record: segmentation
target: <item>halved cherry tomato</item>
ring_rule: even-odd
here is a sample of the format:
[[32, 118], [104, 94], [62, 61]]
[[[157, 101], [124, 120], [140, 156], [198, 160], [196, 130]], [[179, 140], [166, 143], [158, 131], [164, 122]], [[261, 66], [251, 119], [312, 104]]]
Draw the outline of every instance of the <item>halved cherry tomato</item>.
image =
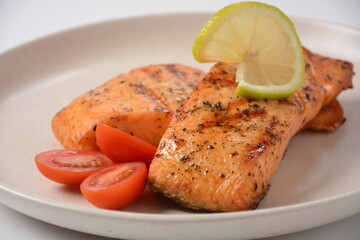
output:
[[87, 177], [100, 169], [110, 166], [114, 164], [110, 159], [103, 154], [99, 152], [82, 150], [71, 150], [63, 149], [61, 150], [53, 150], [44, 152], [36, 155], [35, 158], [35, 162], [38, 168], [43, 175], [48, 178], [56, 182], [66, 184], [78, 185]]
[[116, 164], [101, 170], [89, 176], [81, 183], [80, 188], [82, 193], [88, 201], [99, 208], [110, 209], [119, 209], [128, 205], [134, 201], [139, 197], [146, 187], [147, 171], [145, 163], [141, 162], [131, 162], [127, 163]]
[[96, 130], [96, 142], [99, 147], [103, 153], [107, 156], [113, 161], [117, 163], [130, 162], [140, 161], [145, 163], [148, 168], [156, 152], [157, 148], [146, 142], [122, 131], [104, 124], [98, 124]]

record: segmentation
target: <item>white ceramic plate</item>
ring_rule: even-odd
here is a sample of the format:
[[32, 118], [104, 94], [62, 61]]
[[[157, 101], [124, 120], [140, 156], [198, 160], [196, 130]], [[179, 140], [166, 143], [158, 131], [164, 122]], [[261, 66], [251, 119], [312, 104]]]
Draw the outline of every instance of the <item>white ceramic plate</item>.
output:
[[[47, 180], [37, 170], [32, 158], [36, 153], [61, 147], [51, 133], [50, 122], [53, 115], [77, 96], [113, 77], [136, 67], [158, 63], [183, 63], [206, 70], [210, 66], [194, 62], [191, 52], [192, 41], [211, 14], [176, 14], [151, 16], [117, 20], [78, 28], [41, 39], [12, 50], [0, 56], [0, 132], [2, 137], [0, 141], [0, 199], [2, 203], [32, 217], [67, 228], [98, 235], [121, 238], [141, 239], [230, 239], [268, 237], [303, 230], [333, 222], [360, 212], [360, 146], [358, 134], [358, 123], [360, 119], [360, 89], [357, 85], [359, 75], [354, 76], [355, 88], [343, 93], [340, 98], [348, 120], [343, 127], [331, 134], [307, 132], [297, 135], [290, 144], [284, 160], [273, 179], [270, 191], [257, 210], [244, 212], [222, 213], [197, 213], [185, 210], [170, 201], [148, 191], [134, 204], [120, 211], [112, 211], [97, 209], [85, 201], [76, 187], [63, 186]], [[360, 71], [360, 31], [328, 23], [298, 18], [293, 18], [304, 45], [316, 52], [329, 56], [348, 60], [354, 63], [356, 71]]]

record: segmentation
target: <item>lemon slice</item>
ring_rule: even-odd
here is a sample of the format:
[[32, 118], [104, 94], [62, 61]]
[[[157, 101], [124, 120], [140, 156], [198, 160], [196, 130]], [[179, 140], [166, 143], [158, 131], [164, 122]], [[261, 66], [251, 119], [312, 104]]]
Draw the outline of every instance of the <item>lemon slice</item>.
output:
[[229, 5], [212, 16], [208, 22], [195, 39], [193, 47], [193, 54], [196, 60], [200, 62], [225, 62], [238, 63], [236, 71], [236, 81], [238, 84], [236, 93], [247, 97], [261, 99], [284, 98], [289, 96], [293, 93], [302, 85], [304, 78], [304, 60], [302, 47], [294, 26], [290, 19], [280, 10], [273, 6], [257, 2], [242, 2]]

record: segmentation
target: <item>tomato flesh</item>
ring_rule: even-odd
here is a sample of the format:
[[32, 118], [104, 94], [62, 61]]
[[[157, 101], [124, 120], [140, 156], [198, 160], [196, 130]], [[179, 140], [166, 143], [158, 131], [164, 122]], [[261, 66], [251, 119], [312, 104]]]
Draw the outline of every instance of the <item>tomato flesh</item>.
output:
[[146, 187], [147, 171], [145, 163], [141, 162], [131, 162], [125, 163], [116, 164], [106, 168], [102, 169], [86, 178], [81, 184], [80, 187], [82, 193], [88, 201], [99, 208], [110, 209], [119, 209], [128, 205], [134, 201], [139, 197]]
[[44, 152], [36, 155], [35, 158], [35, 162], [40, 172], [46, 177], [56, 182], [64, 184], [78, 185], [87, 177], [100, 169], [110, 166], [114, 164], [110, 159], [103, 154], [99, 152], [82, 150], [69, 150], [64, 149], [60, 150], [53, 150]]
[[142, 140], [113, 127], [103, 124], [98, 124], [96, 130], [96, 142], [99, 147], [103, 153], [107, 156], [113, 161], [117, 163], [129, 162], [133, 162], [138, 161], [145, 162], [148, 168], [156, 152], [157, 148], [146, 142]]

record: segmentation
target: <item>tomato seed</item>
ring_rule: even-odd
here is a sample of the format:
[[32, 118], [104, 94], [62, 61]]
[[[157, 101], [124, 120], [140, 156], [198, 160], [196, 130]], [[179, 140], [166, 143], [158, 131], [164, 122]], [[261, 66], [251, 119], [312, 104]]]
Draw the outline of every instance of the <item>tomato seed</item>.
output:
[[103, 165], [103, 163], [99, 160], [95, 158], [96, 159], [92, 159], [83, 157], [82, 158], [74, 159], [65, 158], [59, 159], [52, 159], [52, 161], [51, 162], [59, 166], [64, 167], [83, 168], [99, 167]]
[[90, 164], [91, 166], [92, 167], [98, 167], [102, 166], [102, 162], [98, 160], [93, 160], [93, 162], [92, 160]]
[[93, 186], [97, 185], [108, 186], [115, 184], [123, 180], [136, 171], [133, 169], [128, 169], [117, 173], [116, 170], [111, 170], [98, 175], [92, 179], [89, 183], [89, 185]]

